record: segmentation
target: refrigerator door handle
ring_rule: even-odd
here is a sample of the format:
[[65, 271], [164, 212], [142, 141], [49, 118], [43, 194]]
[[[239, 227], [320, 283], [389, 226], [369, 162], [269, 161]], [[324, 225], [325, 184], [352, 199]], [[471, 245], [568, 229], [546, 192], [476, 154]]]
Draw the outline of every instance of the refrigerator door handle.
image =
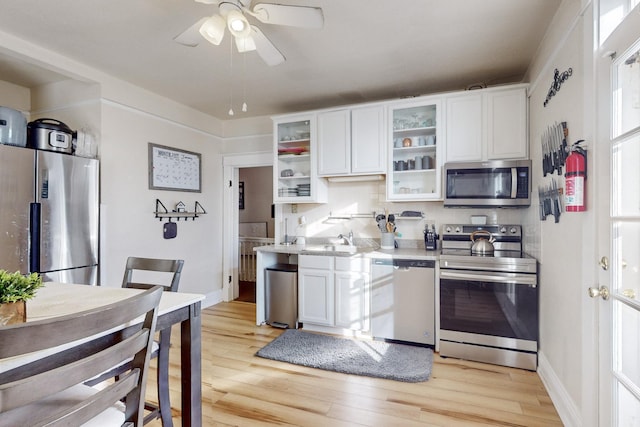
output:
[[30, 272], [40, 272], [40, 246], [41, 224], [41, 203], [30, 203], [30, 225], [29, 229], [30, 243], [31, 248], [29, 266]]

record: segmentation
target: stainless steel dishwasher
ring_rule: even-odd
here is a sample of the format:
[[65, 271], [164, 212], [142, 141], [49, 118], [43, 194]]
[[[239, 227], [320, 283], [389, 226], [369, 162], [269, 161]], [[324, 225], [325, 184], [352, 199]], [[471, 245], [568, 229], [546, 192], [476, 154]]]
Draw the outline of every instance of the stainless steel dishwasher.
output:
[[399, 341], [431, 345], [435, 345], [435, 260], [383, 259], [372, 259], [372, 268], [371, 332], [373, 337]]

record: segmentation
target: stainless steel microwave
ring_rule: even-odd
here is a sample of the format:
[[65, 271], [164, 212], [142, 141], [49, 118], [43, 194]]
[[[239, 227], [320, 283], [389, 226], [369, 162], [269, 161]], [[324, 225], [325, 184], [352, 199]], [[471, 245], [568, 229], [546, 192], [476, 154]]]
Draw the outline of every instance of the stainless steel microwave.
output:
[[446, 163], [444, 168], [445, 190], [444, 207], [525, 207], [530, 206], [531, 180], [531, 168], [532, 162], [528, 160], [508, 160], [500, 161]]

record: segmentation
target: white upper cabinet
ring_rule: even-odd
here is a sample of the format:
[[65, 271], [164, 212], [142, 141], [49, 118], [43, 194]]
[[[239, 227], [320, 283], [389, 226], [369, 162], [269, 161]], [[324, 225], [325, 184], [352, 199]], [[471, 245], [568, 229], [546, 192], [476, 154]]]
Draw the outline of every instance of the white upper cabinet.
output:
[[274, 203], [318, 203], [327, 201], [327, 184], [325, 180], [318, 178], [316, 163], [317, 150], [316, 133], [316, 118], [314, 114], [307, 114], [274, 118]]
[[353, 175], [382, 174], [386, 173], [385, 158], [384, 128], [385, 124], [384, 115], [384, 107], [380, 105], [323, 112], [317, 113], [318, 125], [318, 176], [338, 176]]
[[446, 156], [448, 161], [470, 161], [482, 159], [483, 124], [482, 115], [482, 110], [483, 98], [481, 94], [473, 92], [448, 97], [446, 101]]
[[517, 89], [507, 90], [499, 90], [488, 92], [486, 97], [487, 129], [487, 159], [527, 159], [529, 154], [528, 145], [527, 95], [525, 87]]
[[451, 162], [477, 161], [501, 159], [528, 159], [527, 92], [527, 85], [513, 85], [497, 88], [476, 90], [452, 94], [446, 97], [446, 161]]
[[318, 113], [318, 139], [319, 143], [318, 158], [318, 172], [320, 176], [343, 175], [350, 173], [351, 167], [351, 129], [350, 110], [339, 110], [334, 111]]
[[409, 101], [397, 102], [389, 105], [388, 109], [389, 129], [387, 140], [389, 155], [387, 178], [387, 200], [394, 201], [442, 200], [441, 182], [442, 150], [442, 140], [441, 131], [443, 124], [441, 118], [441, 97], [421, 97]]
[[351, 109], [351, 133], [352, 137], [351, 146], [351, 153], [352, 157], [351, 170], [352, 174], [369, 174], [386, 173], [386, 144], [384, 107], [380, 105], [365, 107]]

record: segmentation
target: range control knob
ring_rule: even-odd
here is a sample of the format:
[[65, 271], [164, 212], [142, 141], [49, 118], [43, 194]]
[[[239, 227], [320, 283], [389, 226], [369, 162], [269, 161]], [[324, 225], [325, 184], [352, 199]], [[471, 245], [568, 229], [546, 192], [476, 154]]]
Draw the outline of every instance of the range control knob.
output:
[[510, 229], [510, 233], [512, 234], [516, 234], [518, 230], [517, 229], [516, 227], [511, 227]]
[[507, 232], [506, 228], [504, 227], [505, 226], [501, 227], [499, 231], [503, 234]]
[[461, 231], [460, 227], [456, 227], [455, 231], [456, 233], [460, 233]]
[[450, 233], [451, 231], [451, 227], [449, 226], [447, 226], [445, 230], [446, 230], [447, 233]]

